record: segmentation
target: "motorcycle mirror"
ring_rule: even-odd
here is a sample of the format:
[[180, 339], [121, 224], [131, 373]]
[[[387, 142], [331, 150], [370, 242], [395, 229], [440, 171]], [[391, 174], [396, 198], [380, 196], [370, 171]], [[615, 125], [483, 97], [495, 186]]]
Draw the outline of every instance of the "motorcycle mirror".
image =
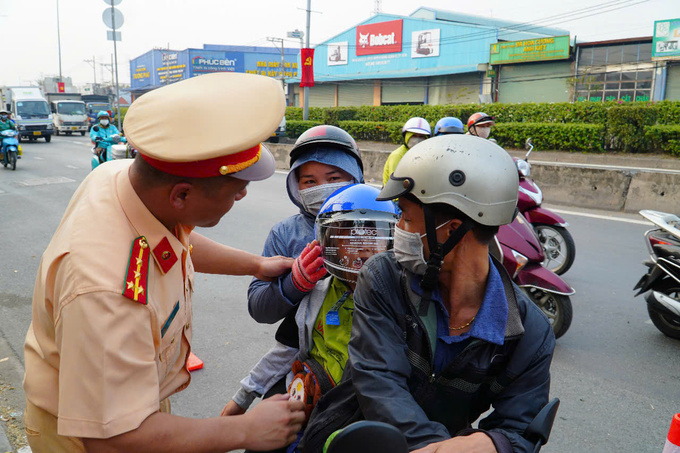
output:
[[525, 157], [525, 160], [528, 161], [529, 156], [533, 150], [533, 143], [531, 137], [528, 137], [525, 143], [525, 149], [528, 149], [528, 151]]
[[99, 130], [99, 127], [95, 125], [95, 126], [92, 127], [92, 129], [96, 132], [100, 131]]
[[530, 423], [525, 430], [524, 437], [535, 443], [534, 452], [540, 451], [540, 447], [544, 445], [548, 442], [556, 414], [560, 404], [559, 398], [555, 398], [545, 405], [542, 409]]

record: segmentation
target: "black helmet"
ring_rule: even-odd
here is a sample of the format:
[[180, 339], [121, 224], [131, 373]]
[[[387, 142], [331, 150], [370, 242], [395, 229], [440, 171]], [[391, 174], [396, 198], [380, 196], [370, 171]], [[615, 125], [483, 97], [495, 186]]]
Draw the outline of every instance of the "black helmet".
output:
[[290, 167], [304, 152], [313, 147], [323, 146], [340, 150], [355, 158], [362, 172], [363, 172], [363, 165], [358, 147], [354, 139], [344, 130], [338, 127], [329, 125], [319, 125], [309, 129], [299, 136], [290, 152]]

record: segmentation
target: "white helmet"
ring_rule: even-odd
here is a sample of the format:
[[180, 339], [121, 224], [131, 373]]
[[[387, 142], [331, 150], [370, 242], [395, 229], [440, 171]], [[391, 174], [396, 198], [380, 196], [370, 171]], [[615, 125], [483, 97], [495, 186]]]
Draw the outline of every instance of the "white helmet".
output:
[[516, 166], [511, 156], [499, 146], [489, 141], [475, 136], [454, 134], [436, 136], [415, 146], [405, 154], [380, 194], [377, 200], [390, 200], [410, 194], [424, 204], [441, 203], [455, 207], [473, 221], [486, 226], [498, 226], [513, 222], [517, 204], [519, 181]]
[[402, 128], [402, 137], [408, 132], [429, 136], [431, 136], [431, 128], [429, 123], [424, 118], [418, 117], [413, 117], [406, 122]]

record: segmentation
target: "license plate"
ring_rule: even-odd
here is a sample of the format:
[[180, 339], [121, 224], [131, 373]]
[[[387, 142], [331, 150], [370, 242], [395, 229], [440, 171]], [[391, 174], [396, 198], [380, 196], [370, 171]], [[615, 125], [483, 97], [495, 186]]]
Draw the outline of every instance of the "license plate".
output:
[[78, 130], [78, 127], [71, 127], [71, 130]]
[[33, 135], [38, 136], [42, 135], [40, 134], [42, 133], [38, 131], [34, 131], [33, 134]]

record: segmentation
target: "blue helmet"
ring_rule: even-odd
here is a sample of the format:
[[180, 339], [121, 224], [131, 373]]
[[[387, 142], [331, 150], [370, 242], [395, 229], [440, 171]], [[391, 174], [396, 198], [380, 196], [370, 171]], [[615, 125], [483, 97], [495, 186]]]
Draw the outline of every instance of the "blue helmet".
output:
[[392, 249], [394, 227], [399, 219], [399, 210], [392, 201], [376, 201], [381, 190], [365, 184], [353, 184], [339, 189], [329, 196], [317, 215], [316, 226], [316, 237], [323, 250], [324, 264], [329, 273], [342, 280], [350, 282], [356, 282], [359, 271], [365, 261], [375, 254]]
[[109, 113], [107, 111], [101, 110], [103, 111], [99, 111], [97, 115], [97, 119], [101, 118], [102, 117], [110, 117]]
[[464, 134], [464, 128], [463, 124], [461, 120], [455, 117], [445, 117], [436, 122], [434, 134], [435, 136], [447, 134]]

